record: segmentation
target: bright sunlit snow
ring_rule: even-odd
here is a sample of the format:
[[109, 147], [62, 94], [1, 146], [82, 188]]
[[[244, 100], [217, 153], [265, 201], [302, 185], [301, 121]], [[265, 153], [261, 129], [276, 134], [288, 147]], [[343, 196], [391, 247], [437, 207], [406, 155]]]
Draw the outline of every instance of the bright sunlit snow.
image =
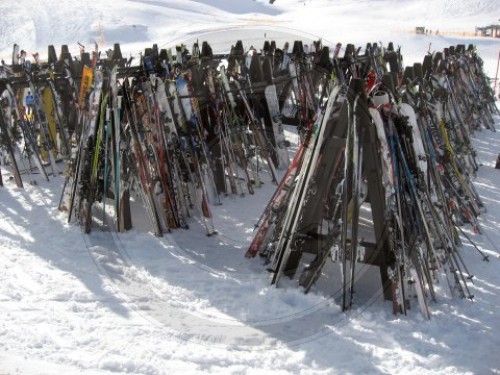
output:
[[[355, 306], [349, 314], [342, 313], [338, 304], [320, 291], [305, 295], [295, 286], [272, 287], [260, 260], [243, 258], [252, 236], [254, 226], [274, 189], [270, 180], [252, 196], [224, 198], [222, 206], [213, 207], [218, 236], [206, 237], [200, 224], [192, 220], [191, 227], [155, 239], [146, 220], [129, 232], [121, 234], [96, 228], [88, 236], [77, 226], [67, 224], [67, 217], [57, 209], [64, 176], [19, 189], [9, 180], [0, 191], [0, 374], [305, 374], [499, 374], [500, 284], [500, 171], [493, 168], [500, 149], [500, 133], [478, 131], [473, 141], [481, 164], [475, 184], [488, 209], [479, 219], [486, 233], [470, 236], [480, 249], [491, 257], [488, 263], [465, 240], [461, 255], [475, 277], [471, 291], [475, 296], [474, 302], [441, 298], [432, 305], [432, 318], [427, 322], [415, 308], [406, 316], [393, 317], [391, 303], [383, 301], [380, 294]], [[308, 43], [319, 38], [332, 47], [338, 42], [364, 46], [367, 42], [400, 45], [405, 63], [421, 62], [426, 53], [458, 44], [475, 43], [489, 77], [495, 77], [500, 39], [474, 37], [475, 27], [498, 23], [500, 0], [276, 0], [273, 6], [262, 0], [46, 0], [0, 1], [0, 56], [9, 64], [14, 42], [31, 55], [38, 51], [44, 59], [49, 45], [67, 44], [74, 55], [78, 54], [78, 42], [92, 49], [95, 41], [103, 52], [119, 41], [124, 56], [138, 57], [139, 53], [156, 42], [161, 48], [207, 40], [217, 52], [224, 52], [240, 38], [246, 47], [261, 47], [265, 39], [275, 39], [280, 44], [300, 38]], [[433, 31], [430, 35], [415, 35], [414, 28], [421, 25]], [[297, 143], [296, 134], [288, 127], [293, 148]]]

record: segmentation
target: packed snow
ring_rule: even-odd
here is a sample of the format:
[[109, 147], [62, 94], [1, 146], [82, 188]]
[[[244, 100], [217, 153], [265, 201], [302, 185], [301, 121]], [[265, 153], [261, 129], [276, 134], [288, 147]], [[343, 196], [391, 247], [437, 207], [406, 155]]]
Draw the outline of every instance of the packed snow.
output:
[[[461, 254], [474, 276], [474, 301], [441, 298], [431, 305], [432, 317], [427, 322], [416, 308], [406, 316], [393, 316], [391, 302], [384, 302], [378, 288], [369, 297], [361, 298], [349, 314], [342, 313], [337, 302], [321, 291], [321, 285], [307, 295], [293, 285], [270, 286], [268, 274], [259, 259], [247, 259], [243, 256], [252, 238], [254, 226], [274, 189], [269, 179], [253, 196], [225, 198], [222, 206], [213, 207], [218, 236], [206, 237], [201, 224], [193, 220], [189, 230], [177, 230], [158, 239], [151, 234], [146, 218], [134, 217], [134, 230], [120, 234], [105, 226], [87, 235], [77, 226], [68, 224], [66, 215], [57, 210], [63, 180], [62, 176], [19, 189], [9, 180], [0, 192], [0, 374], [180, 374], [499, 374], [500, 246], [500, 171], [493, 168], [500, 149], [500, 134], [482, 130], [473, 141], [482, 165], [474, 182], [488, 209], [480, 218], [485, 234], [471, 236], [476, 245], [490, 257], [487, 263], [466, 240]], [[263, 0], [109, 0], [105, 1], [69, 0], [3, 0], [0, 4], [0, 56], [9, 63], [14, 42], [30, 53], [41, 52], [42, 58], [49, 44], [67, 44], [76, 55], [79, 42], [90, 47], [97, 41], [102, 51], [119, 42], [125, 55], [137, 56], [140, 51], [156, 42], [162, 49], [178, 43], [207, 40], [217, 52], [228, 48], [239, 38], [246, 47], [262, 45], [265, 39], [311, 41], [321, 37], [326, 45], [391, 41], [400, 46], [406, 63], [421, 62], [425, 54], [455, 44], [476, 44], [490, 78], [495, 76], [499, 46], [499, 39], [473, 37], [475, 27], [497, 22], [500, 0], [476, 0], [278, 0], [272, 5]], [[414, 35], [414, 26], [423, 26], [435, 32], [427, 35]], [[295, 148], [298, 141], [292, 127], [286, 133]]]

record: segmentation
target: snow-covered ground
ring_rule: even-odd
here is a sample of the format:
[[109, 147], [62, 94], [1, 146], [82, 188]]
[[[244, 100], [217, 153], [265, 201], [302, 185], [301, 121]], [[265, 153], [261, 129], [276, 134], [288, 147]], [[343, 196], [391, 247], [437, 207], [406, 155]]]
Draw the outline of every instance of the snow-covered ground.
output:
[[[180, 230], [159, 239], [150, 234], [147, 223], [140, 225], [141, 217], [135, 217], [136, 229], [123, 234], [97, 229], [87, 236], [76, 226], [66, 224], [66, 216], [56, 209], [64, 177], [17, 189], [11, 181], [0, 189], [0, 374], [105, 374], [112, 373], [159, 374], [483, 374], [499, 373], [500, 279], [498, 249], [500, 245], [500, 171], [494, 169], [494, 161], [500, 150], [500, 134], [484, 131], [476, 134], [474, 144], [482, 164], [475, 183], [489, 210], [479, 218], [486, 234], [471, 237], [480, 249], [491, 256], [488, 263], [465, 241], [461, 254], [474, 277], [474, 301], [441, 299], [432, 305], [432, 320], [426, 321], [415, 308], [405, 317], [393, 317], [390, 303], [383, 302], [379, 293], [372, 299], [359, 299], [351, 313], [345, 315], [327, 294], [317, 292], [305, 295], [295, 287], [272, 288], [260, 260], [242, 257], [252, 237], [253, 227], [274, 189], [268, 182], [254, 196], [225, 198], [222, 206], [214, 207], [218, 236], [207, 238], [200, 223], [193, 221], [190, 230]], [[458, 36], [474, 33], [474, 27], [497, 22], [500, 0], [465, 0], [277, 0], [273, 6], [264, 1], [238, 0], [46, 0], [0, 1], [0, 56], [9, 62], [13, 42], [30, 53], [46, 51], [48, 44], [67, 44], [76, 54], [79, 42], [90, 47], [97, 40], [103, 50], [120, 41], [124, 54], [134, 55], [155, 42], [162, 48], [186, 41], [206, 40], [220, 51], [241, 38], [246, 46], [263, 44], [264, 38], [282, 40], [323, 38], [324, 44], [390, 42], [400, 45], [407, 64], [422, 60], [425, 53], [461, 43], [477, 45], [488, 75], [494, 77], [500, 43], [494, 39]], [[439, 31], [439, 35], [413, 35], [415, 25]], [[297, 141], [292, 131], [288, 138]]]

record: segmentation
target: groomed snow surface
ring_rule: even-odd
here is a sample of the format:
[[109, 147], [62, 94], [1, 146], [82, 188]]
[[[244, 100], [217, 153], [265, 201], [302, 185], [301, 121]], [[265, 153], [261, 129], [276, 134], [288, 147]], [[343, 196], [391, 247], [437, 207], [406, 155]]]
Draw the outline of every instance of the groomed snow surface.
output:
[[[482, 165], [474, 182], [488, 209], [480, 218], [485, 234], [475, 235], [465, 228], [479, 248], [491, 257], [487, 263], [465, 239], [461, 254], [474, 278], [474, 301], [441, 298], [431, 305], [432, 320], [426, 321], [415, 306], [407, 316], [393, 316], [391, 302], [384, 302], [377, 287], [373, 296], [358, 296], [350, 314], [341, 313], [338, 303], [319, 284], [308, 296], [284, 280], [279, 289], [269, 285], [268, 275], [259, 259], [248, 260], [243, 256], [252, 237], [253, 228], [275, 187], [269, 181], [253, 196], [225, 198], [222, 206], [213, 207], [218, 236], [205, 237], [202, 225], [193, 218], [190, 230], [178, 230], [159, 239], [150, 234], [146, 217], [135, 216], [136, 229], [119, 235], [110, 228], [97, 228], [88, 236], [76, 225], [68, 225], [66, 215], [56, 210], [62, 186], [63, 176], [19, 189], [9, 180], [0, 191], [0, 374], [365, 374], [500, 374], [499, 339], [500, 275], [500, 200], [500, 170], [494, 170], [494, 162], [500, 150], [500, 133], [478, 132], [473, 142]], [[460, 43], [476, 43], [489, 77], [495, 75], [499, 40], [466, 38], [454, 32], [473, 33], [475, 27], [496, 22], [500, 1], [468, 0], [441, 1], [419, 0], [394, 1], [386, 0], [277, 0], [273, 7], [265, 1], [237, 0], [126, 0], [91, 1], [73, 0], [23, 1], [3, 0], [0, 4], [0, 54], [8, 64], [13, 42], [30, 53], [45, 52], [48, 45], [66, 44], [78, 52], [77, 42], [89, 45], [99, 39], [103, 50], [120, 41], [124, 54], [134, 54], [156, 42], [162, 47], [189, 40], [206, 39], [220, 50], [243, 38], [245, 46], [273, 38], [323, 38], [324, 43], [393, 42], [401, 47], [407, 64], [422, 60], [425, 53]], [[417, 25], [440, 31], [440, 35], [415, 35], [410, 32]], [[296, 145], [296, 136], [291, 128], [287, 136]]]

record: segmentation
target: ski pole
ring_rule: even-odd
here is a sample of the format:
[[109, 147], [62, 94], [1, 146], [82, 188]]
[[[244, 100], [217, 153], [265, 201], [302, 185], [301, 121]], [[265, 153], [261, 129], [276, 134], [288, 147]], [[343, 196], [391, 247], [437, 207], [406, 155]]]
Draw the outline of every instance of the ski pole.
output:
[[469, 235], [465, 233], [461, 227], [457, 226], [457, 227], [459, 230], [473, 246], [482, 256], [484, 258], [481, 260], [488, 262], [489, 262], [489, 256], [485, 255], [472, 240]]
[[494, 95], [496, 95], [496, 91], [498, 82], [498, 76], [500, 65], [500, 50], [498, 56], [496, 72], [494, 82]]

